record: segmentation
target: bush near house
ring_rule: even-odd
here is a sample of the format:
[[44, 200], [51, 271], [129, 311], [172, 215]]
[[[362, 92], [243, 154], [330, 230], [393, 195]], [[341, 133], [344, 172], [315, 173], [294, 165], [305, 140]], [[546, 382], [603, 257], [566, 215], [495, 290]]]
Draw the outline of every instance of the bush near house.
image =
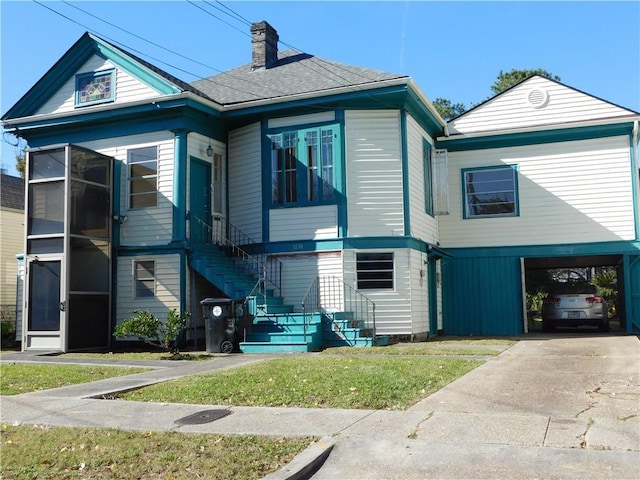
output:
[[183, 315], [178, 315], [175, 309], [171, 309], [168, 313], [166, 321], [162, 321], [150, 312], [145, 310], [133, 310], [133, 316], [128, 318], [114, 328], [113, 336], [116, 338], [124, 338], [133, 336], [148, 344], [168, 351], [173, 355], [179, 354], [179, 345], [178, 338], [185, 329], [187, 320], [190, 316], [190, 312]]

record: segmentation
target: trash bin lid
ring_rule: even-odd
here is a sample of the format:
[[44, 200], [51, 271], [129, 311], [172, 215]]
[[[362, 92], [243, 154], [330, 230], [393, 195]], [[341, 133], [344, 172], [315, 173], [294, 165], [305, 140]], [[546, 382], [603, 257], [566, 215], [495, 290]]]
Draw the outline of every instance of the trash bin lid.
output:
[[233, 300], [229, 298], [206, 298], [202, 300], [201, 299], [200, 304], [205, 306], [210, 305], [214, 305], [227, 304], [233, 302]]

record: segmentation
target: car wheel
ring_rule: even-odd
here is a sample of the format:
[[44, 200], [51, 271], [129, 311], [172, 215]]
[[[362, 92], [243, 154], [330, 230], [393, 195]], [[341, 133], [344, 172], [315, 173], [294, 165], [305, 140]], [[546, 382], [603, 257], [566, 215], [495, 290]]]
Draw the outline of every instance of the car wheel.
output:
[[220, 350], [222, 353], [229, 354], [233, 352], [234, 347], [232, 342], [228, 341], [223, 341], [221, 345]]

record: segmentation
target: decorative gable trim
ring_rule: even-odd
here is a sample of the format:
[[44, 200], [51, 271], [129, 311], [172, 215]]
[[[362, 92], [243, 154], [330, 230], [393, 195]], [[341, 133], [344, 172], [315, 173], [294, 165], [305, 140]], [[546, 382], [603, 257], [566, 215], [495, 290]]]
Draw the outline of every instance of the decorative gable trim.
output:
[[94, 54], [109, 61], [118, 68], [122, 69], [162, 95], [181, 93], [184, 90], [157, 72], [145, 65], [138, 59], [132, 57], [116, 47], [86, 32], [43, 76], [1, 119], [4, 120], [25, 117], [32, 115], [70, 79], [74, 77], [77, 72]]

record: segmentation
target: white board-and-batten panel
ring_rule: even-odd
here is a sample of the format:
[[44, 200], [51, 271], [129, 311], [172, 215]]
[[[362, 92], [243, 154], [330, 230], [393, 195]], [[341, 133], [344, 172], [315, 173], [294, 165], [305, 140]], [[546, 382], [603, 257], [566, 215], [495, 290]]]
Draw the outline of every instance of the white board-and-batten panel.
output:
[[317, 277], [331, 276], [342, 280], [342, 253], [338, 251], [336, 252], [326, 252], [306, 254], [281, 255], [276, 258], [282, 263], [283, 274], [282, 278], [281, 293], [285, 304], [293, 305], [294, 311], [298, 312], [302, 311], [302, 303], [309, 289]]
[[261, 128], [259, 122], [230, 132], [228, 148], [228, 177], [229, 219], [230, 223], [239, 229], [255, 242], [262, 242], [262, 185], [261, 142]]
[[356, 256], [358, 252], [381, 252], [394, 254], [394, 289], [371, 289], [359, 290], [359, 292], [375, 303], [376, 321], [376, 334], [381, 335], [412, 335], [412, 327], [411, 287], [412, 289], [410, 253], [408, 249], [385, 249], [381, 250], [344, 250], [343, 255], [344, 281], [348, 285], [357, 288]]
[[273, 209], [269, 211], [269, 241], [302, 240], [313, 240], [337, 238], [338, 234], [337, 219], [337, 205], [323, 205], [317, 206], [298, 208], [293, 208]]
[[451, 121], [448, 126], [450, 134], [468, 134], [487, 131], [508, 130], [546, 125], [562, 124], [632, 115], [633, 112], [544, 78], [536, 76], [507, 91], [475, 109]]
[[426, 254], [416, 250], [409, 250], [409, 273], [411, 289], [410, 293], [411, 323], [412, 335], [416, 335], [424, 337], [429, 330], [429, 305], [428, 282], [434, 282], [435, 278], [429, 278], [426, 262]]
[[[157, 133], [113, 138], [83, 143], [82, 146], [112, 157], [122, 162], [121, 175], [119, 180], [121, 194], [119, 200], [119, 213], [127, 217], [120, 227], [120, 240], [122, 246], [149, 246], [169, 243], [172, 239], [173, 227], [173, 191], [175, 144], [173, 132], [155, 132]], [[129, 178], [127, 162], [127, 152], [132, 149], [151, 146], [158, 146], [157, 206], [144, 208], [129, 209]], [[115, 205], [114, 211], [118, 212], [118, 205]]]
[[396, 110], [369, 110], [365, 111], [345, 111], [345, 140], [348, 212], [348, 234], [353, 237], [370, 236], [404, 236], [403, 182], [400, 125], [400, 112]]
[[[122, 69], [116, 67], [110, 62], [96, 55], [94, 56], [75, 73], [80, 74], [109, 70], [115, 68], [115, 97], [113, 103], [124, 103], [154, 98], [159, 96], [160, 94]], [[74, 74], [51, 98], [47, 100], [43, 106], [35, 114], [45, 114], [71, 112], [76, 109], [75, 103], [76, 93], [76, 81]], [[88, 107], [80, 107], [85, 110]]]
[[[172, 254], [170, 255], [149, 255], [133, 257], [118, 257], [117, 262], [116, 319], [118, 324], [132, 315], [132, 310], [147, 310], [160, 319], [166, 319], [169, 309], [176, 309], [179, 313], [180, 307], [180, 255]], [[135, 298], [134, 271], [134, 261], [141, 261], [151, 260], [155, 261], [155, 296], [147, 298]]]
[[[424, 148], [423, 143], [425, 139], [432, 148], [435, 141], [428, 135], [412, 117], [407, 115], [407, 136], [408, 164], [409, 204], [411, 235], [434, 245], [439, 241], [437, 220], [432, 216], [426, 213], [426, 203], [425, 188], [433, 194], [433, 180], [431, 186], [425, 184]], [[434, 178], [433, 171], [430, 177]]]
[[[443, 248], [464, 247], [560, 244], [633, 240], [635, 236], [632, 175], [628, 137], [619, 136], [607, 138], [475, 151], [449, 153], [451, 215], [440, 217], [440, 237]], [[520, 215], [515, 217], [463, 219], [463, 202], [461, 169], [499, 165], [518, 165], [518, 196]]]

